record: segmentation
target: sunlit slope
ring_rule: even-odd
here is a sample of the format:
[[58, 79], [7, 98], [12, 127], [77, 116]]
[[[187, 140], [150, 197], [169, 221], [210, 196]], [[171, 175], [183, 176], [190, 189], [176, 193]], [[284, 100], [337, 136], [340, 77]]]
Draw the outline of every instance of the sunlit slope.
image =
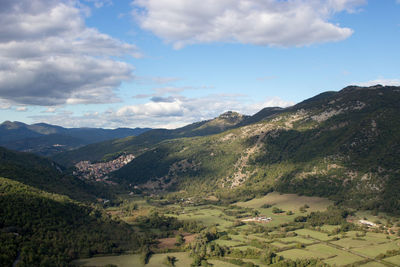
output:
[[287, 109], [281, 110], [258, 122], [218, 134], [202, 137], [176, 139], [163, 142], [142, 154], [125, 167], [114, 173], [115, 181], [138, 186], [143, 189], [181, 191], [191, 194], [201, 194], [215, 192], [222, 198], [234, 199], [268, 191], [273, 189], [285, 192], [294, 192], [309, 195], [327, 196], [339, 202], [343, 201], [355, 207], [376, 208], [388, 211], [400, 211], [400, 203], [396, 196], [400, 189], [399, 173], [400, 141], [400, 87], [387, 87], [377, 86], [365, 88], [353, 86], [337, 92], [326, 92]]

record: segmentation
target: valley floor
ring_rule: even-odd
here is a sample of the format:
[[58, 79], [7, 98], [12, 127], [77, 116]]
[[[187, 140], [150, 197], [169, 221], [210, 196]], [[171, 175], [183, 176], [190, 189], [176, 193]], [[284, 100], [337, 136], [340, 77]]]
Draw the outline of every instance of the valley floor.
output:
[[[113, 209], [113, 214], [117, 214], [127, 221], [133, 223], [136, 213], [142, 215], [147, 214], [155, 210], [163, 211], [165, 215], [177, 218], [183, 221], [196, 221], [210, 229], [214, 228], [220, 233], [219, 238], [209, 241], [209, 246], [227, 247], [229, 252], [223, 256], [208, 256], [206, 261], [215, 267], [224, 266], [267, 266], [261, 255], [266, 251], [272, 251], [280, 258], [293, 260], [300, 259], [318, 258], [323, 263], [333, 266], [400, 266], [400, 238], [397, 233], [399, 229], [394, 227], [389, 230], [383, 225], [398, 220], [384, 215], [375, 216], [368, 212], [361, 212], [354, 214], [351, 218], [357, 224], [339, 225], [330, 225], [326, 223], [320, 226], [314, 226], [299, 223], [293, 224], [294, 218], [309, 216], [312, 212], [325, 211], [332, 202], [323, 198], [299, 196], [292, 194], [271, 193], [264, 197], [230, 205], [219, 205], [210, 203], [195, 205], [190, 202], [184, 202], [167, 204], [160, 207], [159, 203], [150, 203], [139, 199], [131, 200], [136, 203], [135, 209], [127, 213]], [[196, 242], [196, 237], [192, 234], [190, 240], [180, 247], [173, 242], [163, 243], [165, 239], [159, 239], [163, 245], [154, 246], [153, 250], [155, 254], [151, 255], [147, 266], [164, 266], [168, 255], [176, 258], [175, 266], [189, 266], [193, 261], [191, 245]], [[78, 260], [76, 264], [82, 266], [104, 266], [108, 264], [113, 264], [120, 267], [137, 266], [145, 266], [141, 263], [139, 254], [100, 257]], [[241, 219], [253, 216], [262, 216], [271, 217], [271, 221], [267, 223], [248, 222], [244, 224]], [[360, 219], [367, 219], [381, 224], [375, 228], [368, 228], [357, 223]], [[345, 229], [349, 225], [354, 225], [353, 229]]]

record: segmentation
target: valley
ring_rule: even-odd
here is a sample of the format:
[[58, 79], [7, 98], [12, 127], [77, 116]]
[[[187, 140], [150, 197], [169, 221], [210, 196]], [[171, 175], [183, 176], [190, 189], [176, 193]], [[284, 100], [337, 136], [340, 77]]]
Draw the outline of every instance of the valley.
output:
[[[384, 214], [374, 215], [370, 213], [355, 213], [350, 216], [354, 222], [364, 218], [373, 221], [381, 220], [379, 226], [370, 228], [364, 225], [350, 223], [342, 216], [332, 215], [337, 212], [329, 200], [323, 198], [299, 196], [292, 194], [281, 194], [273, 192], [264, 197], [231, 205], [223, 205], [210, 201], [200, 200], [171, 202], [162, 199], [145, 202], [137, 198], [126, 199], [125, 206], [134, 204], [136, 208], [127, 212], [123, 209], [117, 214], [113, 208], [113, 214], [125, 221], [135, 225], [136, 212], [141, 215], [160, 212], [183, 221], [199, 222], [203, 228], [196, 237], [183, 244], [178, 244], [176, 240], [164, 245], [165, 238], [161, 238], [153, 245], [152, 254], [146, 265], [141, 262], [140, 254], [99, 257], [78, 260], [74, 262], [80, 266], [104, 266], [108, 264], [116, 264], [120, 266], [161, 266], [166, 265], [165, 260], [167, 256], [176, 258], [175, 266], [188, 266], [192, 263], [193, 257], [200, 256], [204, 261], [202, 265], [211, 264], [216, 267], [229, 266], [293, 266], [291, 261], [307, 265], [330, 266], [398, 266], [397, 255], [400, 255], [400, 220]], [[250, 218], [255, 215], [271, 217], [271, 221], [266, 223], [244, 222], [243, 218]], [[308, 221], [318, 213], [331, 218], [326, 223], [322, 220], [313, 222]], [[177, 236], [185, 233], [182, 229], [173, 232], [168, 239], [177, 240]], [[212, 232], [215, 236], [206, 241], [201, 238], [203, 232]], [[307, 221], [299, 222], [299, 217], [309, 217]], [[389, 225], [382, 220], [393, 220]], [[282, 211], [277, 213], [273, 210], [278, 209]], [[395, 225], [388, 230], [391, 223]], [[204, 251], [198, 247], [205, 247]], [[309, 259], [315, 259], [314, 263]]]
[[[400, 87], [375, 85], [370, 87], [349, 86], [337, 92], [326, 92], [287, 108], [266, 108], [251, 116], [242, 115], [236, 112], [226, 112], [213, 119], [198, 122], [172, 130], [161, 129], [147, 130], [143, 133], [86, 145], [46, 157], [40, 152], [33, 154], [0, 148], [0, 194], [0, 239], [2, 243], [0, 266], [10, 266], [18, 259], [17, 266], [262, 266], [289, 267], [320, 266], [399, 266], [400, 246], [399, 158], [400, 152]], [[38, 125], [25, 127], [38, 130]], [[11, 129], [12, 123], [5, 123]]]

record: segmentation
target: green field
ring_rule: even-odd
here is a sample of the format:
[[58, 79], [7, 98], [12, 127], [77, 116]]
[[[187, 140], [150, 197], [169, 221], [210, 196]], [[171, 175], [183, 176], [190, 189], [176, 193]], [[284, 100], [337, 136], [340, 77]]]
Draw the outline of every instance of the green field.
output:
[[312, 230], [308, 229], [301, 229], [295, 231], [298, 235], [308, 237], [322, 241], [326, 241], [331, 239], [335, 236], [328, 236], [328, 234]]
[[292, 250], [288, 250], [281, 252], [279, 252], [278, 255], [282, 256], [285, 258], [294, 260], [297, 259], [317, 258], [319, 258], [323, 259], [328, 257], [332, 255], [328, 254], [322, 253], [317, 253], [310, 251], [302, 249], [290, 249]]
[[329, 205], [333, 204], [333, 202], [325, 198], [316, 197], [300, 196], [293, 194], [281, 194], [277, 192], [273, 192], [261, 198], [257, 198], [246, 202], [238, 202], [237, 205], [242, 207], [257, 208], [255, 209], [261, 208], [262, 205], [267, 204], [273, 205], [286, 211], [290, 210], [294, 212], [298, 212], [300, 213], [299, 209], [306, 204], [311, 208], [308, 208], [309, 211], [315, 211], [322, 210], [326, 209]]
[[392, 263], [393, 264], [400, 266], [400, 255], [396, 255], [398, 256], [388, 257], [390, 258], [385, 258], [383, 261]]
[[370, 247], [380, 245], [387, 243], [393, 243], [394, 237], [389, 237], [389, 240], [387, 237], [389, 236], [384, 234], [367, 232], [365, 236], [363, 237], [356, 237], [354, 233], [356, 232], [349, 232], [345, 234], [348, 237], [344, 238], [340, 239], [341, 240], [330, 242], [333, 244], [338, 245], [347, 249], [353, 249], [357, 248]]
[[306, 244], [306, 245], [314, 243], [315, 241], [305, 238], [298, 236], [294, 236], [296, 237], [290, 237], [280, 238], [279, 241], [285, 243], [297, 243]]
[[188, 253], [184, 252], [179, 252], [177, 253], [155, 254], [151, 256], [149, 263], [146, 265], [141, 264], [140, 259], [140, 255], [135, 254], [127, 255], [116, 256], [98, 257], [86, 259], [75, 261], [75, 264], [82, 266], [100, 267], [109, 264], [113, 264], [119, 267], [138, 267], [142, 266], [151, 267], [157, 267], [164, 266], [163, 262], [167, 255], [176, 257], [178, 259], [176, 263], [176, 267], [185, 267], [190, 266], [193, 260], [190, 258]]
[[308, 245], [307, 250], [312, 251], [316, 253], [321, 253], [321, 252], [333, 255], [333, 257], [328, 258], [330, 259], [325, 259], [324, 262], [328, 264], [333, 265], [335, 264], [339, 266], [350, 264], [359, 261], [363, 260], [363, 258], [359, 256], [350, 253], [333, 247], [328, 245], [322, 244], [317, 244], [315, 245], [309, 246]]
[[[313, 211], [320, 211], [325, 210], [328, 206], [332, 204], [333, 202], [325, 198], [315, 197], [300, 196], [295, 194], [282, 194], [275, 192], [273, 192], [261, 198], [257, 198], [246, 202], [239, 202], [235, 204], [241, 207], [256, 209], [260, 214], [272, 218], [272, 221], [267, 224], [272, 227], [277, 226], [283, 223], [292, 222], [294, 218], [300, 215], [308, 214]], [[273, 213], [273, 207], [281, 208], [285, 212], [278, 214]], [[305, 213], [300, 212], [300, 208], [307, 204], [309, 207]], [[261, 208], [265, 204], [274, 205], [270, 208]], [[287, 215], [286, 212], [291, 210], [294, 213], [291, 215]]]
[[373, 261], [369, 262], [365, 264], [359, 266], [361, 267], [384, 267], [388, 266], [381, 263]]
[[243, 245], [244, 243], [240, 241], [234, 240], [217, 240], [213, 242], [217, 243], [219, 245], [223, 246], [234, 247]]
[[[272, 193], [264, 197], [236, 204], [240, 207], [251, 209], [240, 211], [239, 207], [210, 205], [191, 206], [175, 204], [163, 207], [170, 211], [166, 216], [172, 216], [185, 221], [197, 221], [207, 227], [217, 226], [218, 231], [227, 233], [230, 240], [218, 239], [210, 241], [224, 247], [228, 247], [232, 250], [238, 250], [245, 251], [249, 249], [260, 251], [269, 247], [277, 249], [279, 255], [287, 259], [293, 259], [320, 258], [324, 263], [334, 266], [344, 266], [368, 260], [388, 250], [399, 249], [399, 238], [382, 233], [367, 232], [364, 237], [362, 231], [353, 231], [343, 232], [337, 235], [328, 235], [341, 226], [326, 225], [315, 229], [305, 228], [287, 232], [279, 224], [292, 222], [296, 216], [309, 214], [313, 210], [325, 210], [331, 202], [323, 198], [298, 196], [293, 194], [284, 194]], [[124, 255], [116, 256], [92, 258], [76, 261], [82, 266], [103, 266], [107, 264], [114, 264], [120, 267], [141, 266], [139, 255]], [[233, 215], [237, 210], [250, 216], [252, 209], [258, 210], [260, 214], [272, 217], [273, 221], [265, 224], [255, 223], [247, 223], [241, 226], [234, 227], [234, 222], [240, 219], [232, 215], [227, 215], [229, 210]], [[193, 260], [186, 251], [179, 253], [155, 254], [150, 258], [149, 267], [162, 266], [166, 255], [174, 256], [178, 259], [176, 267], [190, 266]], [[227, 267], [238, 266], [221, 260], [213, 259], [208, 261], [216, 267]], [[290, 210], [295, 213], [289, 216], [285, 213], [277, 214], [272, 213], [272, 207], [277, 207], [286, 211]], [[389, 264], [398, 264], [399, 256], [383, 259]], [[298, 210], [305, 204], [310, 206], [304, 214]], [[257, 265], [264, 266], [259, 260], [241, 259], [245, 261], [251, 261]], [[379, 262], [369, 262], [366, 266], [379, 266]], [[264, 204], [275, 204], [270, 208], [259, 208]], [[140, 203], [139, 207], [143, 208], [148, 203]], [[160, 229], [151, 229], [151, 230], [159, 233]], [[149, 204], [146, 209], [153, 209]], [[299, 244], [304, 246], [300, 249]]]
[[400, 249], [400, 244], [399, 246], [398, 242], [391, 242], [389, 243], [388, 243], [372, 246], [365, 247], [352, 249], [352, 251], [354, 251], [366, 256], [371, 257], [376, 257], [376, 256], [389, 250], [396, 250]]
[[231, 226], [235, 220], [235, 218], [230, 216], [225, 215], [222, 211], [217, 208], [206, 206], [208, 207], [185, 208], [184, 213], [177, 215], [169, 215], [176, 217], [180, 220], [191, 220], [198, 221], [207, 226], [217, 225], [224, 228]]

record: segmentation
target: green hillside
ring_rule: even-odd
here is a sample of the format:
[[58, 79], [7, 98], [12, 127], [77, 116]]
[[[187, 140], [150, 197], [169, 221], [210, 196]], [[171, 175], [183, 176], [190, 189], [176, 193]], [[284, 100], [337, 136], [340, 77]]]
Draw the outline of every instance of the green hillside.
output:
[[112, 159], [123, 153], [130, 153], [138, 155], [149, 149], [155, 145], [165, 140], [187, 137], [204, 136], [220, 133], [229, 129], [237, 127], [242, 122], [249, 118], [235, 112], [227, 112], [212, 120], [199, 122], [188, 125], [184, 127], [172, 130], [162, 129], [156, 129], [148, 131], [136, 137], [130, 137], [93, 144], [74, 150], [61, 153], [51, 157], [57, 162], [66, 166], [71, 166], [80, 161], [84, 160], [88, 160], [93, 162], [98, 161]]
[[16, 152], [0, 147], [0, 176], [12, 179], [35, 187], [49, 192], [67, 195], [74, 199], [83, 200], [93, 200], [97, 197], [110, 197], [110, 189], [98, 184], [89, 184], [75, 177], [68, 175], [64, 167], [61, 166], [48, 159], [28, 153]]
[[0, 253], [0, 266], [11, 266], [16, 259], [19, 266], [70, 266], [70, 261], [79, 257], [86, 257], [99, 253], [114, 253], [124, 250], [137, 249], [142, 243], [141, 238], [134, 233], [130, 226], [124, 223], [111, 220], [106, 214], [101, 211], [72, 200], [65, 196], [46, 192], [9, 179], [0, 178], [0, 238], [1, 242]]
[[121, 183], [137, 185], [144, 190], [156, 191], [161, 190], [179, 191], [183, 194], [193, 195], [216, 194], [219, 198], [233, 201], [242, 197], [246, 198], [273, 190], [329, 197], [334, 200], [356, 207], [394, 212], [400, 212], [400, 205], [397, 194], [400, 190], [399, 172], [400, 138], [400, 88], [376, 86], [366, 88], [351, 86], [337, 92], [326, 92], [289, 108], [274, 112], [259, 122], [214, 135], [202, 137], [184, 138], [165, 141], [145, 152], [114, 174], [115, 180]]

